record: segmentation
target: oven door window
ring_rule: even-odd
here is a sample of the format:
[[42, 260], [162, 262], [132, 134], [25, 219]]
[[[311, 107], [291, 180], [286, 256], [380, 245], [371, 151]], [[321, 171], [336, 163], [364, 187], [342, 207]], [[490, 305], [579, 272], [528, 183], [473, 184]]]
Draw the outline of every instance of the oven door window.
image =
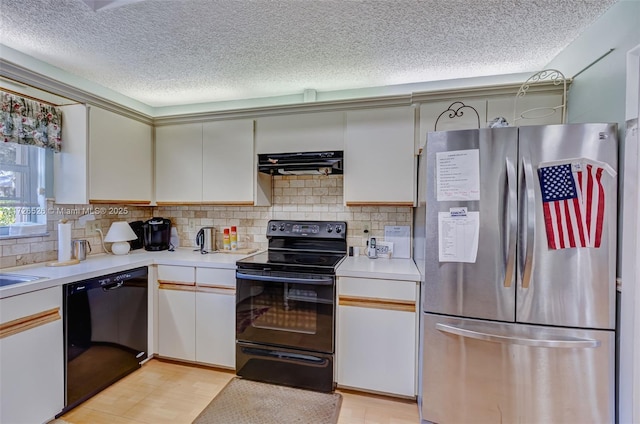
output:
[[330, 276], [268, 275], [255, 275], [239, 271], [237, 275], [236, 326], [238, 340], [326, 352], [333, 352], [334, 307], [335, 289], [334, 278]]

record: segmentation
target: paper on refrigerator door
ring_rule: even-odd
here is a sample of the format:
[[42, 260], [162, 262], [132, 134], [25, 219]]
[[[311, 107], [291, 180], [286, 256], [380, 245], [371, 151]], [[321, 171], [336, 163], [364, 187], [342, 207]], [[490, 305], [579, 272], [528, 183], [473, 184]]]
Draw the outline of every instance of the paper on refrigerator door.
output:
[[479, 149], [450, 151], [436, 153], [436, 175], [437, 201], [473, 201], [480, 200], [480, 182], [479, 159]]
[[440, 212], [438, 213], [439, 262], [454, 262], [475, 263], [477, 256], [479, 232], [479, 212], [469, 212], [464, 208], [451, 208], [450, 212]]

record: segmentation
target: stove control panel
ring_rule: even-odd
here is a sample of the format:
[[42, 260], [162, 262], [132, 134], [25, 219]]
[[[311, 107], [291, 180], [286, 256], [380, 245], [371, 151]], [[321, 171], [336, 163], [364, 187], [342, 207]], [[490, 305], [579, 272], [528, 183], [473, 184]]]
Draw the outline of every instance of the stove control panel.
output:
[[346, 222], [334, 221], [300, 221], [278, 220], [269, 221], [266, 234], [268, 238], [275, 237], [316, 238], [329, 238], [346, 239], [346, 232], [347, 226]]

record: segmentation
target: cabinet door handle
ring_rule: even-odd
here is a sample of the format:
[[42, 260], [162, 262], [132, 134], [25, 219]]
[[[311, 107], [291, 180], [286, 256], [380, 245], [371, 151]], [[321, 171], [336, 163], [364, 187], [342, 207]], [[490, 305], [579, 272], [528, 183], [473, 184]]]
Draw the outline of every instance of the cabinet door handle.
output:
[[416, 310], [415, 301], [411, 300], [399, 300], [361, 297], [340, 295], [338, 304], [341, 306], [347, 306], [367, 308], [411, 312], [415, 312]]
[[51, 309], [30, 315], [0, 324], [0, 339], [29, 330], [36, 327], [61, 319], [59, 308], [56, 307]]

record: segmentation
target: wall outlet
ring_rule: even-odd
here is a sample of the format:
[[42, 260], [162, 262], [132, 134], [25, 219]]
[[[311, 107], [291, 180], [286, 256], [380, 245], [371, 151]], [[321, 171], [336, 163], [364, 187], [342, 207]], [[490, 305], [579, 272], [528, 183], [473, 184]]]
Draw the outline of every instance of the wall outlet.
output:
[[376, 252], [378, 256], [383, 257], [391, 257], [393, 253], [393, 242], [378, 241], [376, 245]]
[[189, 232], [190, 231], [195, 231], [195, 221], [191, 220], [189, 220], [188, 225]]
[[86, 231], [86, 232], [91, 233], [95, 232], [99, 227], [99, 225], [98, 221], [87, 221], [85, 225]]

